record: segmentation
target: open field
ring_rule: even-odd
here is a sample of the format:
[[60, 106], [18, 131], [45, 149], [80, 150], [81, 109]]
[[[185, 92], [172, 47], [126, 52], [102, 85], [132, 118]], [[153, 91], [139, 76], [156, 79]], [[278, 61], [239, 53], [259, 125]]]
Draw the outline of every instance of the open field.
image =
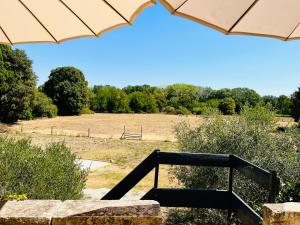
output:
[[91, 137], [120, 139], [124, 126], [131, 132], [139, 133], [142, 125], [143, 129], [143, 140], [173, 141], [175, 140], [173, 130], [174, 125], [182, 121], [188, 121], [193, 124], [200, 123], [204, 118], [193, 116], [183, 116], [159, 114], [92, 114], [90, 115], [64, 117], [59, 117], [51, 119], [40, 119], [29, 121], [22, 121], [10, 127], [11, 131], [21, 131], [25, 133], [46, 134], [51, 134], [51, 127], [54, 127], [52, 132], [56, 135], [77, 136], [87, 136], [88, 132], [90, 128]]
[[[52, 119], [41, 119], [30, 121], [22, 121], [9, 127], [1, 125], [3, 130], [9, 129], [7, 136], [17, 138], [27, 138], [31, 140], [34, 145], [44, 146], [52, 142], [64, 141], [79, 158], [98, 161], [108, 163], [103, 167], [91, 170], [87, 182], [87, 188], [92, 189], [99, 189], [103, 188], [108, 189], [112, 188], [154, 150], [159, 149], [165, 151], [177, 151], [178, 147], [174, 137], [173, 126], [182, 121], [187, 121], [194, 125], [201, 123], [206, 119], [204, 117], [168, 115], [158, 114], [93, 114], [91, 115], [65, 117], [59, 117]], [[131, 132], [139, 132], [141, 124], [143, 127], [143, 141], [136, 141], [120, 140], [124, 124]], [[162, 166], [160, 169], [160, 178], [159, 183], [161, 187], [167, 187], [174, 186], [174, 180], [170, 178], [168, 167]], [[154, 174], [152, 173], [142, 181], [135, 189], [136, 192], [144, 192], [153, 187], [153, 178]], [[287, 117], [280, 117], [278, 121], [278, 126], [289, 126], [294, 124], [291, 118]], [[51, 127], [55, 127], [55, 131], [53, 136], [51, 136]], [[91, 129], [91, 137], [87, 137], [87, 130]]]

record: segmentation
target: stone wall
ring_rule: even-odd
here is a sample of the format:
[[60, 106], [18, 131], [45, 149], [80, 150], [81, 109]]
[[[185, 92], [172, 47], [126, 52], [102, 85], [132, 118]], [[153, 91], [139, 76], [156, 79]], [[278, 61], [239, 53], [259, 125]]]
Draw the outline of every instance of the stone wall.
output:
[[158, 203], [154, 201], [91, 201], [87, 200], [77, 201], [65, 201], [65, 202], [53, 200], [46, 201], [44, 200], [29, 200], [25, 201], [7, 201], [0, 209], [0, 224], [3, 225], [99, 225], [161, 225], [162, 221], [160, 213], [160, 207]]
[[285, 203], [281, 204], [266, 204], [264, 207], [264, 225], [300, 225], [300, 203]]

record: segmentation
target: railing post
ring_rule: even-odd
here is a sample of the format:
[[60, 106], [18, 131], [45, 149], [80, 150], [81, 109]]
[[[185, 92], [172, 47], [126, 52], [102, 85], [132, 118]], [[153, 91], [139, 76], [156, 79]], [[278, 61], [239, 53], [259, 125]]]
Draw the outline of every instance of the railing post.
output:
[[159, 154], [160, 150], [156, 150], [155, 165], [155, 173], [154, 184], [154, 188], [158, 188], [159, 171]]
[[275, 201], [275, 199], [278, 194], [280, 190], [280, 181], [278, 177], [277, 176], [277, 172], [273, 171], [271, 171], [271, 177], [269, 191], [268, 202], [270, 203], [274, 203]]
[[[228, 187], [228, 191], [232, 197], [233, 187], [233, 170], [232, 163], [229, 164], [231, 164], [229, 170], [229, 174]], [[229, 225], [231, 224], [232, 212], [231, 200], [230, 199], [229, 205], [227, 219], [227, 224]], [[229, 155], [230, 161], [231, 163], [232, 161], [232, 155]]]

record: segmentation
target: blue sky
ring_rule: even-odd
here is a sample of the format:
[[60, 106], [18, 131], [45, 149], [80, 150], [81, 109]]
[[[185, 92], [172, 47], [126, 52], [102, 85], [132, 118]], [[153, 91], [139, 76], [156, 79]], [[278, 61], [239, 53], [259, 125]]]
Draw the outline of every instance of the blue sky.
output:
[[227, 36], [189, 20], [173, 16], [159, 4], [142, 13], [133, 26], [127, 26], [105, 34], [99, 38], [86, 38], [68, 41], [58, 45], [50, 44], [15, 45], [18, 48], [24, 49], [32, 60], [34, 69], [39, 79], [38, 84], [44, 84], [52, 69], [61, 66], [75, 66], [83, 71], [90, 86], [96, 84], [106, 84], [121, 87], [128, 85], [148, 84], [162, 87], [174, 83], [186, 83], [218, 89], [220, 88], [247, 87], [252, 88], [262, 95], [279, 95], [283, 94], [290, 95], [300, 84], [300, 41], [285, 42], [274, 39], [242, 36]]

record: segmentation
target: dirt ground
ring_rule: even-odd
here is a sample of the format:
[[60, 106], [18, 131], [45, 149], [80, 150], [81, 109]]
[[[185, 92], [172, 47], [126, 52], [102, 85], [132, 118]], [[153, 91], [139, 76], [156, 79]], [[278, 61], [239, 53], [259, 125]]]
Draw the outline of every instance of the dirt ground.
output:
[[127, 131], [134, 133], [140, 133], [142, 125], [143, 133], [143, 140], [171, 141], [175, 141], [173, 129], [176, 124], [182, 121], [187, 121], [193, 124], [200, 123], [204, 118], [193, 116], [183, 116], [159, 114], [93, 114], [89, 115], [64, 117], [59, 117], [51, 119], [40, 119], [29, 121], [22, 121], [10, 127], [10, 130], [25, 133], [47, 134], [51, 134], [51, 127], [53, 127], [53, 135], [80, 136], [88, 136], [88, 129], [90, 129], [90, 137], [119, 139], [123, 132], [125, 126]]

